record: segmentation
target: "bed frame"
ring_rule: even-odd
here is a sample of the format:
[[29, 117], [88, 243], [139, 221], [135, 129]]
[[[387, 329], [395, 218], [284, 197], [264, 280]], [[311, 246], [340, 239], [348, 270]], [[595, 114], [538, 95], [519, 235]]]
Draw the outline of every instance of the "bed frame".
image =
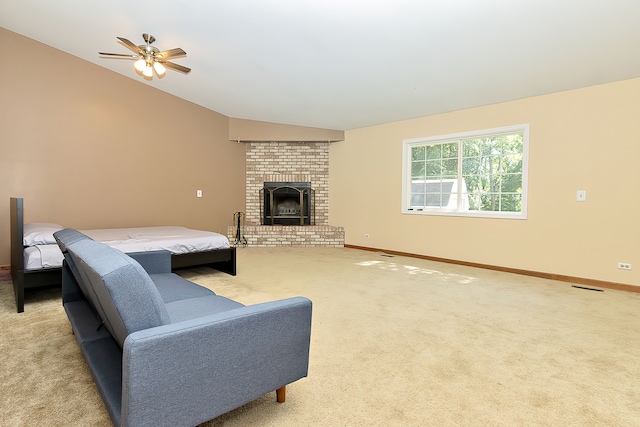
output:
[[[60, 267], [31, 270], [25, 270], [24, 265], [23, 243], [24, 229], [24, 203], [23, 198], [10, 197], [10, 205], [11, 273], [15, 296], [17, 312], [20, 313], [24, 311], [24, 303], [25, 289], [36, 288], [48, 286], [60, 286], [62, 272]], [[176, 270], [204, 266], [209, 267], [236, 276], [236, 247], [231, 248], [198, 252], [176, 255], [172, 255], [172, 270]]]

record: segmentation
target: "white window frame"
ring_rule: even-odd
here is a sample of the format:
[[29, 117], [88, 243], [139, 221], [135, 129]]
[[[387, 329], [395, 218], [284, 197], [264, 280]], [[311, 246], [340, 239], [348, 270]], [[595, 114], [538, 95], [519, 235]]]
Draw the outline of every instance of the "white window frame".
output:
[[[529, 123], [510, 126], [444, 135], [403, 140], [402, 187], [402, 214], [417, 215], [435, 215], [489, 218], [518, 219], [527, 219], [528, 181], [529, 146]], [[522, 186], [522, 208], [520, 212], [483, 211], [475, 210], [461, 210], [464, 204], [460, 198], [460, 189], [456, 192], [459, 198], [456, 209], [446, 208], [426, 208], [421, 210], [411, 209], [410, 203], [411, 199], [411, 148], [416, 146], [441, 144], [450, 142], [516, 133], [523, 133]], [[458, 181], [462, 180], [462, 157], [460, 149], [458, 155]]]

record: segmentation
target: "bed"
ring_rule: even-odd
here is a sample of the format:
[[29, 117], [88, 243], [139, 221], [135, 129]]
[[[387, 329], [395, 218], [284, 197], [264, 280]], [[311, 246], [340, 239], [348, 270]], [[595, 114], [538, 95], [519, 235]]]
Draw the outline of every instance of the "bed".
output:
[[[124, 252], [134, 252], [164, 249], [172, 252], [172, 270], [205, 266], [236, 276], [236, 248], [231, 246], [227, 238], [217, 233], [172, 226], [173, 227], [149, 227], [133, 228], [86, 230], [80, 230], [95, 240], [106, 243]], [[61, 285], [61, 278], [62, 255], [51, 234], [63, 226], [56, 224], [34, 223], [24, 223], [24, 199], [12, 197], [10, 203], [11, 272], [17, 309], [19, 313], [24, 311], [25, 289]]]

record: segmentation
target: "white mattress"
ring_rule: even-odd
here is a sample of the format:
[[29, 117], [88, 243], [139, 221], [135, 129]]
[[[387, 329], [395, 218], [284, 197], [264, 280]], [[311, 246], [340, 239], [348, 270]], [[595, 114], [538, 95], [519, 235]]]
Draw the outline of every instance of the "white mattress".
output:
[[24, 266], [25, 270], [34, 270], [46, 268], [60, 267], [62, 264], [63, 256], [57, 245], [37, 245], [24, 248]]
[[[165, 249], [174, 254], [180, 254], [230, 248], [228, 238], [222, 234], [206, 231], [189, 229], [184, 227], [172, 226], [150, 227], [111, 229], [79, 230], [93, 239], [107, 244], [124, 252], [139, 252]], [[58, 267], [62, 265], [63, 256], [57, 245], [38, 245], [25, 248], [24, 252], [25, 266], [26, 270]]]

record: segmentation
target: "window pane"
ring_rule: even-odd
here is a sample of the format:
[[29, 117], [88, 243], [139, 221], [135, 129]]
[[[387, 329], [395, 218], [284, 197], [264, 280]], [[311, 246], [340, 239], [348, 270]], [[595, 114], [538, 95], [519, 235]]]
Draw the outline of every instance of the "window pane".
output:
[[456, 209], [457, 203], [457, 180], [453, 179], [448, 180], [432, 180], [426, 181], [426, 205], [427, 207]]
[[440, 177], [442, 173], [442, 168], [441, 161], [439, 160], [428, 160], [426, 163], [426, 174], [425, 172], [426, 177]]
[[424, 196], [425, 190], [425, 180], [419, 180], [417, 181], [412, 181], [411, 186], [411, 200], [410, 205], [413, 207], [424, 207], [425, 194]]
[[513, 134], [504, 136], [502, 142], [502, 150], [503, 154], [522, 154], [523, 150], [523, 133]]
[[501, 211], [510, 212], [517, 212], [521, 211], [522, 207], [522, 194], [501, 194]]
[[457, 179], [451, 179], [442, 182], [442, 197], [441, 206], [446, 208], [457, 209]]
[[426, 182], [426, 193], [440, 193], [441, 191], [441, 181], [439, 180], [429, 180], [427, 181]]
[[484, 193], [477, 191], [476, 191], [468, 193], [469, 210], [482, 210], [483, 198], [482, 198]]
[[463, 171], [462, 169], [462, 174], [465, 175], [475, 174], [479, 173], [480, 167], [480, 163], [479, 161], [480, 159], [476, 157], [472, 157], [474, 158], [463, 158], [462, 163]]
[[500, 198], [498, 194], [494, 193], [481, 193], [480, 196], [481, 203], [479, 209], [483, 211], [499, 211], [499, 206]]
[[454, 143], [443, 144], [442, 147], [442, 157], [445, 158], [456, 158], [457, 160], [458, 154], [458, 148], [459, 144], [458, 142], [454, 142]]
[[522, 153], [518, 154], [514, 154], [504, 155], [501, 159], [502, 164], [501, 169], [503, 173], [522, 173]]
[[425, 195], [423, 194], [412, 194], [411, 197], [411, 207], [422, 207], [426, 205], [424, 203], [425, 199]]
[[411, 188], [411, 192], [414, 193], [424, 193], [425, 191], [425, 181], [421, 180], [422, 181], [412, 181]]
[[418, 162], [412, 162], [411, 166], [412, 170], [411, 172], [412, 178], [413, 179], [420, 179], [420, 178], [424, 179], [425, 175], [425, 163], [424, 161], [420, 161]]
[[447, 159], [442, 161], [442, 174], [444, 178], [457, 178], [458, 172], [458, 161], [456, 157], [452, 159]]
[[490, 175], [469, 175], [464, 177], [465, 184], [467, 188], [468, 192], [479, 191], [489, 191], [491, 187], [491, 179]]
[[436, 144], [438, 145], [431, 145], [426, 147], [426, 158], [430, 160], [433, 159], [438, 159], [442, 158], [441, 149], [442, 145], [440, 144]]
[[506, 193], [520, 193], [522, 190], [522, 174], [505, 174], [499, 176], [501, 187], [500, 185], [501, 192]]
[[411, 150], [411, 156], [412, 160], [425, 160], [426, 158], [426, 150], [425, 146], [418, 146], [416, 147], [412, 147]]
[[500, 160], [501, 160], [500, 156], [488, 156], [486, 159], [490, 169], [490, 173], [495, 174], [500, 173]]
[[466, 140], [462, 142], [463, 148], [463, 157], [478, 157], [480, 154], [480, 146], [478, 140]]
[[499, 141], [495, 138], [484, 138], [480, 140], [479, 139], [481, 147], [480, 148], [482, 156], [486, 156], [499, 155], [501, 152], [500, 145]]
[[441, 195], [441, 180], [427, 180], [426, 183], [426, 206], [431, 207], [440, 207]]
[[458, 204], [457, 191], [457, 179], [451, 179], [443, 180], [434, 179], [424, 181], [424, 190], [427, 195], [418, 194], [419, 187], [416, 182], [412, 184], [412, 206], [416, 206], [415, 203], [424, 201], [426, 207], [456, 209]]
[[441, 207], [441, 194], [439, 193], [428, 193], [426, 196], [426, 205], [424, 206], [431, 207]]

